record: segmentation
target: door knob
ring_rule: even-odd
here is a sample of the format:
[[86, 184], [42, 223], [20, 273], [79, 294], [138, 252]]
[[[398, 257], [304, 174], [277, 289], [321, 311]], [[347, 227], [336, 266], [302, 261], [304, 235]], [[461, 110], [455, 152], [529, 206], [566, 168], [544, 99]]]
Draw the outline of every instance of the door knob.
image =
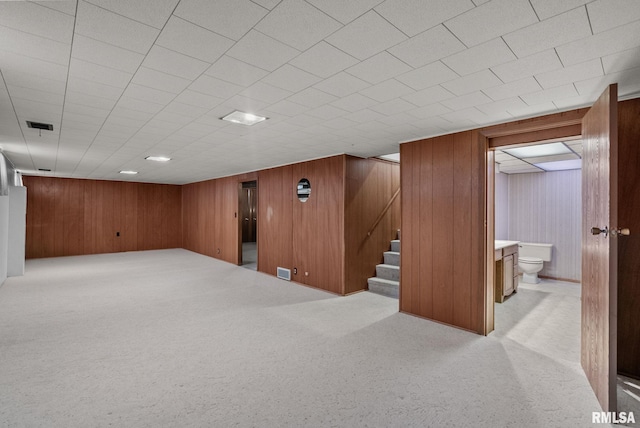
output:
[[608, 236], [609, 232], [608, 228], [606, 225], [604, 229], [601, 229], [597, 227], [592, 227], [591, 230], [591, 234], [594, 235], [599, 235], [600, 233], [604, 234], [605, 239]]
[[249, 218], [246, 218], [243, 220], [248, 221], [249, 221]]
[[612, 237], [615, 236], [629, 236], [630, 234], [630, 230], [627, 228], [619, 228], [615, 229], [611, 229], [611, 231], [610, 232]]

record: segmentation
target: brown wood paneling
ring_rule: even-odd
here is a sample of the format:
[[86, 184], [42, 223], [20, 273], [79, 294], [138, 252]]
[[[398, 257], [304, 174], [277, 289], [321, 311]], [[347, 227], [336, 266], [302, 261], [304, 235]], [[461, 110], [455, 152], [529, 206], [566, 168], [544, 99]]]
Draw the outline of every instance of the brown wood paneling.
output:
[[619, 237], [618, 242], [618, 372], [640, 380], [640, 309], [640, 264], [637, 259], [640, 252], [640, 183], [640, 125], [640, 98], [618, 103], [618, 144], [619, 154], [618, 177], [618, 225], [631, 230], [631, 235]]
[[264, 170], [259, 172], [258, 184], [259, 188], [258, 207], [258, 271], [276, 276], [277, 267], [293, 269], [293, 202], [295, 187], [293, 187], [293, 166], [288, 166]]
[[399, 180], [400, 168], [398, 163], [346, 156], [346, 167], [345, 212], [344, 216], [345, 228], [344, 240], [345, 244], [345, 294], [367, 289], [367, 279], [375, 275], [375, 266], [383, 261], [383, 252], [390, 250], [390, 240], [396, 239], [397, 231], [400, 227], [400, 197], [394, 200], [369, 236], [368, 233], [394, 194], [399, 188]]
[[598, 400], [605, 411], [615, 411], [617, 406], [616, 397], [617, 330], [616, 321], [617, 299], [617, 239], [607, 237], [603, 234], [591, 235], [591, 228], [617, 227], [617, 85], [611, 85], [600, 97], [583, 118], [582, 137], [583, 141], [582, 192], [583, 229], [582, 238], [582, 287], [581, 334], [581, 364]]
[[484, 334], [484, 308], [484, 252], [484, 177], [484, 148], [476, 131], [467, 131], [460, 133], [418, 141], [401, 145], [402, 185], [402, 216], [401, 311], [409, 313]]
[[[26, 258], [50, 257], [179, 247], [181, 239], [180, 218], [181, 188], [177, 186], [44, 177], [24, 177], [24, 182], [28, 189]], [[115, 235], [120, 231], [120, 237]]]

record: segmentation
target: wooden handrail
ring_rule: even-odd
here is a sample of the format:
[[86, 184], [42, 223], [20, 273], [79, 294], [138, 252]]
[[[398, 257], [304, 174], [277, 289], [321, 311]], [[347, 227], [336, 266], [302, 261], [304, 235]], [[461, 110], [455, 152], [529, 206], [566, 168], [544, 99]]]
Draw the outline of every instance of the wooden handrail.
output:
[[400, 192], [400, 188], [398, 188], [394, 194], [390, 199], [387, 204], [381, 212], [367, 233], [367, 236], [371, 236], [371, 235], [377, 226], [389, 209], [399, 194]]

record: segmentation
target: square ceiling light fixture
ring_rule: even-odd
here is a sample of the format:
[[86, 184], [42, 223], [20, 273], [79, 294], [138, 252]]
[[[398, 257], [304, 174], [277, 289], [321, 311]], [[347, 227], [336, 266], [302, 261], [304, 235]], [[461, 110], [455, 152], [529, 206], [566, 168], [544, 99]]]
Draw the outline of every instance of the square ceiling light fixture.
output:
[[503, 149], [503, 151], [513, 156], [523, 159], [535, 157], [539, 157], [573, 153], [564, 143], [551, 143], [549, 144], [543, 144], [519, 148], [507, 149]]
[[538, 163], [534, 165], [546, 171], [555, 171], [568, 170], [581, 169], [582, 162], [581, 159], [576, 159], [572, 160], [568, 160], [549, 162]]
[[133, 175], [134, 175], [138, 173], [137, 171], [127, 170], [123, 170], [119, 171], [120, 174]]
[[167, 162], [171, 160], [171, 158], [162, 156], [149, 156], [145, 157], [145, 160], [160, 162]]
[[266, 117], [259, 116], [249, 113], [242, 112], [237, 110], [221, 118], [223, 120], [239, 124], [250, 126], [258, 123], [263, 121], [267, 119]]

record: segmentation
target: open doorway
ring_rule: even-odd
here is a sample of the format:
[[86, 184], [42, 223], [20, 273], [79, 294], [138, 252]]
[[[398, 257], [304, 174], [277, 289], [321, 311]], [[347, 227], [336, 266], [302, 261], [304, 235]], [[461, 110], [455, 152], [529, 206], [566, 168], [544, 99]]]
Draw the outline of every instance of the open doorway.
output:
[[258, 251], [257, 250], [257, 197], [257, 182], [256, 180], [241, 183], [239, 191], [239, 219], [240, 225], [239, 244], [240, 250], [239, 265], [252, 270], [257, 270]]

